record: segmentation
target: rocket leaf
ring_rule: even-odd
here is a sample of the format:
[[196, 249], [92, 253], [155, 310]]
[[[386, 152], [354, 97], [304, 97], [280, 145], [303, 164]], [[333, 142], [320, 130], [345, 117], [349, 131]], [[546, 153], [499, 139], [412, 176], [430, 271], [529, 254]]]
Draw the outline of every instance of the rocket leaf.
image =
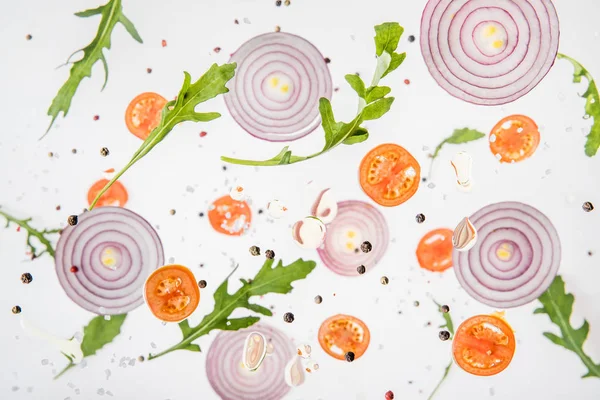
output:
[[[60, 233], [61, 229], [54, 229], [50, 230], [46, 229], [39, 231], [29, 225], [29, 222], [33, 219], [29, 218], [20, 220], [0, 210], [0, 215], [6, 219], [6, 227], [8, 227], [11, 222], [26, 230], [27, 234], [26, 242], [27, 246], [30, 250], [32, 259], [37, 258], [46, 253], [54, 258], [55, 252], [49, 238], [46, 236]], [[46, 248], [38, 252], [37, 248], [31, 242], [32, 238], [35, 238]]]
[[[439, 328], [447, 328], [451, 335], [449, 339], [452, 339], [454, 335], [454, 326], [449, 312], [446, 313], [441, 310], [441, 305], [434, 301], [434, 303], [438, 306], [438, 310], [441, 314], [445, 321], [445, 325], [440, 325]], [[444, 373], [441, 379], [436, 386], [428, 398], [428, 400], [431, 400], [447, 377], [452, 366], [453, 362], [451, 359], [444, 371]]]
[[446, 143], [451, 144], [461, 144], [480, 139], [486, 136], [485, 134], [473, 129], [465, 128], [459, 129], [455, 129], [452, 135], [443, 140], [436, 148], [431, 158], [434, 159], [438, 156], [438, 154], [441, 149]]

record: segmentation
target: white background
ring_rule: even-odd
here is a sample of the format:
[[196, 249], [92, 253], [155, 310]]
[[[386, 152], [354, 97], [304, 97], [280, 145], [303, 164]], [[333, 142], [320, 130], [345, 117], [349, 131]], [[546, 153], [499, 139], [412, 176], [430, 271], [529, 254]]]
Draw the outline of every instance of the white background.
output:
[[[287, 399], [383, 399], [385, 391], [394, 390], [397, 399], [425, 399], [436, 384], [450, 358], [450, 343], [438, 340], [439, 314], [429, 297], [450, 305], [455, 325], [472, 315], [494, 311], [472, 300], [460, 289], [452, 270], [440, 275], [419, 270], [414, 252], [421, 235], [437, 227], [454, 227], [461, 218], [492, 202], [511, 200], [527, 202], [549, 215], [562, 239], [563, 257], [560, 272], [576, 299], [573, 324], [578, 327], [585, 315], [592, 328], [584, 349], [595, 361], [600, 361], [600, 280], [598, 232], [600, 209], [584, 214], [580, 205], [588, 200], [600, 207], [600, 157], [587, 158], [582, 151], [590, 121], [582, 120], [584, 101], [577, 96], [586, 86], [571, 84], [572, 68], [566, 61], [558, 62], [534, 92], [507, 106], [490, 108], [473, 106], [450, 97], [436, 85], [425, 68], [417, 42], [407, 43], [408, 34], [417, 35], [425, 0], [292, 0], [292, 6], [276, 8], [273, 1], [215, 0], [125, 0], [124, 9], [145, 41], [138, 45], [120, 25], [115, 28], [108, 60], [111, 78], [101, 94], [103, 72], [99, 63], [79, 87], [67, 119], [60, 119], [45, 140], [38, 141], [50, 121], [45, 112], [68, 74], [68, 68], [55, 69], [72, 52], [90, 42], [100, 18], [79, 19], [72, 13], [99, 5], [95, 0], [3, 1], [0, 22], [1, 75], [0, 200], [3, 209], [21, 217], [33, 216], [34, 227], [58, 227], [85, 206], [87, 189], [107, 168], [123, 166], [141, 142], [126, 130], [122, 115], [129, 101], [143, 91], [155, 91], [170, 99], [179, 91], [185, 69], [196, 79], [214, 62], [223, 63], [241, 43], [278, 25], [313, 42], [329, 58], [334, 85], [341, 87], [332, 100], [337, 117], [349, 120], [356, 108], [356, 96], [343, 80], [343, 74], [357, 72], [370, 77], [375, 64], [372, 26], [391, 19], [407, 29], [399, 50], [408, 52], [406, 62], [385, 81], [397, 97], [392, 109], [383, 119], [367, 123], [372, 136], [366, 143], [342, 147], [309, 162], [274, 168], [231, 166], [223, 172], [220, 154], [259, 159], [272, 157], [282, 146], [257, 140], [244, 132], [229, 116], [221, 97], [205, 108], [224, 113], [222, 118], [208, 124], [179, 125], [156, 149], [121, 179], [131, 194], [128, 206], [158, 226], [167, 258], [188, 266], [207, 283], [200, 306], [191, 319], [195, 322], [212, 309], [212, 291], [230, 271], [231, 259], [241, 264], [239, 276], [251, 277], [262, 263], [248, 254], [250, 244], [272, 249], [288, 263], [299, 257], [318, 260], [316, 252], [299, 250], [291, 240], [287, 226], [307, 213], [311, 200], [304, 187], [309, 179], [334, 188], [339, 199], [368, 200], [357, 183], [357, 168], [363, 155], [377, 144], [393, 141], [409, 149], [428, 173], [428, 151], [456, 128], [467, 126], [487, 133], [500, 118], [515, 113], [527, 114], [539, 124], [543, 141], [532, 159], [513, 165], [499, 165], [484, 141], [445, 148], [434, 168], [435, 189], [423, 185], [408, 203], [383, 211], [394, 240], [378, 268], [360, 278], [341, 278], [320, 264], [306, 281], [297, 282], [293, 294], [266, 296], [260, 304], [276, 306], [276, 316], [268, 321], [296, 340], [311, 343], [322, 370], [288, 395]], [[73, 304], [61, 290], [48, 255], [32, 263], [25, 257], [24, 236], [12, 227], [0, 231], [2, 285], [0, 296], [0, 399], [96, 399], [98, 389], [110, 390], [116, 399], [216, 399], [205, 375], [205, 353], [175, 353], [155, 361], [119, 368], [121, 357], [134, 357], [171, 346], [181, 338], [177, 326], [158, 323], [143, 306], [129, 315], [117, 340], [88, 360], [86, 369], [75, 369], [56, 382], [51, 377], [67, 363], [65, 358], [43, 341], [25, 336], [18, 322], [22, 316], [65, 338], [80, 330], [92, 315]], [[519, 342], [513, 364], [501, 374], [487, 378], [471, 376], [454, 367], [436, 398], [555, 399], [599, 399], [600, 378], [579, 379], [586, 371], [576, 355], [549, 342], [541, 332], [556, 329], [545, 315], [532, 315], [537, 302], [507, 312]], [[560, 50], [579, 60], [600, 79], [599, 3], [592, 0], [556, 0], [561, 26]], [[329, 358], [316, 343], [316, 329], [325, 318], [341, 311], [364, 319], [372, 333], [371, 346], [363, 358], [351, 364]], [[247, 187], [253, 199], [254, 222], [251, 233], [238, 239], [218, 234], [197, 214], [216, 198], [227, 193], [236, 179]], [[456, 192], [449, 159], [462, 148], [474, 157], [476, 187], [470, 195]], [[274, 197], [289, 202], [290, 217], [272, 223], [255, 212]], [[298, 155], [321, 147], [321, 129], [291, 146]], [[29, 286], [22, 285], [18, 277], [28, 270], [35, 278]], [[297, 316], [293, 324], [285, 324], [280, 315], [290, 310]], [[20, 317], [11, 314], [10, 308], [17, 303], [24, 309]], [[198, 341], [206, 352], [214, 334]], [[413, 217], [422, 211], [427, 221], [419, 226]], [[391, 278], [388, 287], [378, 283], [382, 274]], [[105, 145], [111, 153], [104, 159], [98, 152]], [[324, 297], [321, 306], [312, 301], [317, 293]], [[223, 49], [218, 55], [211, 52], [216, 45]]]

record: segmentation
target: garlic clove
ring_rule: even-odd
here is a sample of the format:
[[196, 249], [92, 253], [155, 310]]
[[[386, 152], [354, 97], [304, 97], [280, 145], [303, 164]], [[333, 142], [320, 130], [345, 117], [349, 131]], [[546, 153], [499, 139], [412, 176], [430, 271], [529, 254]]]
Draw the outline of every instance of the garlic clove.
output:
[[467, 217], [464, 217], [454, 230], [452, 238], [453, 245], [456, 250], [461, 251], [467, 251], [471, 249], [476, 243], [477, 239], [477, 231], [476, 229]]

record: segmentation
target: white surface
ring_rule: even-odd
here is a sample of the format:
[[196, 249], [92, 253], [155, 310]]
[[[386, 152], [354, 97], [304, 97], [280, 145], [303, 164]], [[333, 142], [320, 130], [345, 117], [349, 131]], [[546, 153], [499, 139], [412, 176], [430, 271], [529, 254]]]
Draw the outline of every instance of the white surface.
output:
[[[397, 399], [427, 399], [450, 359], [450, 343], [438, 340], [439, 315], [429, 296], [449, 305], [456, 325], [471, 315], [494, 311], [468, 298], [450, 270], [440, 276], [419, 270], [414, 252], [421, 235], [436, 227], [451, 227], [489, 202], [512, 200], [527, 202], [547, 214], [558, 229], [564, 250], [560, 272], [576, 299], [573, 322], [577, 327], [585, 315], [592, 327], [584, 350], [600, 363], [600, 279], [598, 234], [600, 208], [585, 214], [580, 205], [588, 200], [600, 207], [600, 155], [590, 159], [583, 154], [584, 132], [591, 122], [582, 119], [584, 100], [577, 97], [586, 87], [572, 84], [572, 65], [559, 61], [536, 89], [522, 99], [503, 107], [479, 108], [452, 98], [436, 85], [424, 65], [417, 42], [407, 43], [408, 34], [418, 34], [423, 0], [292, 0], [292, 6], [276, 8], [273, 1], [219, 0], [190, 1], [124, 0], [124, 10], [145, 40], [142, 46], [117, 25], [107, 57], [111, 78], [102, 94], [103, 71], [99, 63], [78, 89], [67, 119], [60, 119], [45, 140], [37, 141], [51, 120], [44, 113], [68, 74], [68, 68], [54, 70], [76, 49], [88, 44], [95, 33], [99, 18], [79, 19], [72, 13], [99, 5], [97, 1], [3, 1], [0, 23], [1, 74], [0, 205], [20, 217], [34, 216], [34, 227], [63, 226], [68, 215], [85, 208], [87, 188], [109, 167], [122, 167], [141, 142], [126, 130], [122, 115], [129, 101], [142, 91], [155, 91], [170, 99], [179, 90], [185, 69], [196, 79], [214, 62], [225, 63], [230, 53], [252, 36], [273, 30], [276, 24], [311, 41], [329, 58], [334, 85], [341, 87], [332, 99], [337, 118], [349, 119], [356, 108], [356, 96], [342, 78], [347, 72], [370, 76], [374, 67], [373, 24], [396, 19], [407, 30], [399, 46], [408, 56], [404, 64], [385, 81], [396, 98], [391, 113], [367, 125], [372, 135], [366, 143], [342, 147], [314, 160], [286, 167], [262, 168], [231, 166], [223, 172], [220, 154], [259, 159], [274, 156], [282, 145], [262, 142], [245, 133], [229, 116], [222, 98], [210, 102], [206, 109], [223, 112], [223, 117], [208, 124], [183, 124], [121, 179], [131, 194], [128, 206], [158, 226], [168, 259], [192, 267], [198, 279], [207, 279], [200, 306], [191, 319], [197, 321], [212, 308], [212, 292], [230, 270], [232, 259], [241, 264], [239, 276], [251, 277], [262, 263], [248, 254], [249, 245], [271, 248], [288, 263], [299, 257], [318, 260], [316, 252], [299, 249], [289, 235], [290, 224], [308, 214], [313, 198], [301, 196], [309, 179], [334, 188], [339, 199], [369, 200], [357, 183], [357, 167], [364, 154], [379, 143], [395, 142], [410, 150], [428, 173], [428, 151], [456, 128], [467, 126], [487, 133], [501, 117], [518, 112], [532, 117], [540, 126], [543, 141], [533, 158], [515, 165], [499, 165], [484, 140], [465, 146], [447, 146], [434, 166], [435, 189], [423, 185], [410, 201], [396, 208], [381, 209], [390, 224], [391, 246], [378, 268], [357, 279], [338, 277], [321, 265], [289, 295], [265, 296], [260, 304], [276, 306], [276, 316], [267, 321], [298, 341], [309, 343], [321, 369], [286, 397], [293, 400], [383, 399], [385, 391], [393, 389]], [[24, 255], [25, 234], [12, 228], [0, 231], [3, 283], [0, 295], [0, 399], [95, 399], [99, 389], [109, 390], [116, 399], [216, 399], [204, 373], [204, 360], [214, 333], [198, 341], [205, 353], [180, 352], [134, 366], [119, 367], [120, 360], [168, 347], [181, 339], [178, 327], [157, 322], [144, 306], [129, 315], [119, 338], [87, 361], [87, 368], [73, 370], [56, 382], [51, 378], [67, 361], [44, 341], [26, 337], [10, 308], [16, 304], [41, 328], [69, 338], [92, 317], [69, 300], [58, 283], [49, 256], [30, 263]], [[500, 375], [484, 378], [471, 376], [454, 367], [436, 399], [484, 398], [505, 399], [599, 399], [600, 378], [579, 379], [586, 371], [576, 355], [549, 342], [541, 332], [556, 330], [545, 315], [533, 315], [535, 303], [506, 312], [519, 340], [513, 364]], [[555, 1], [561, 23], [561, 51], [583, 62], [593, 75], [600, 79], [599, 33], [600, 4], [594, 0]], [[371, 345], [364, 357], [351, 364], [328, 358], [315, 340], [320, 322], [340, 311], [362, 318], [372, 331]], [[227, 193], [237, 178], [253, 201], [252, 233], [237, 239], [218, 234], [198, 214], [213, 200]], [[474, 188], [470, 194], [457, 192], [450, 158], [461, 149], [474, 156]], [[285, 217], [272, 223], [255, 212], [277, 197], [291, 208]], [[321, 147], [321, 129], [290, 146], [298, 155]], [[29, 286], [20, 283], [19, 276], [28, 270], [35, 278]], [[295, 312], [294, 324], [281, 321], [286, 310]], [[420, 211], [428, 217], [421, 226], [413, 219]], [[388, 287], [378, 283], [382, 274], [391, 278]], [[105, 145], [111, 153], [104, 159], [98, 152]], [[316, 294], [324, 296], [322, 305], [312, 302]], [[223, 48], [219, 54], [211, 54], [215, 46]]]

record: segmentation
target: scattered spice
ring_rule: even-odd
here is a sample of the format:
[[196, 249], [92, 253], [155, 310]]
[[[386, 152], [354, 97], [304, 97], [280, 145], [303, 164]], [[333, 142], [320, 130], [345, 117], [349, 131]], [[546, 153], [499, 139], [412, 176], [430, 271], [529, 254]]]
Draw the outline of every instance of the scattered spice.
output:
[[326, 57], [324, 60], [326, 64], [329, 64], [331, 62], [330, 58]]
[[21, 313], [22, 310], [20, 306], [16, 305], [12, 307], [12, 312], [13, 314], [17, 314]]
[[58, 205], [55, 207], [56, 211], [60, 211], [61, 210], [61, 206], [59, 205]]
[[201, 211], [198, 215], [200, 216], [198, 217], [203, 217], [204, 215], [203, 211], [202, 213]]
[[439, 336], [440, 340], [445, 341], [447, 341], [450, 337], [450, 333], [448, 331], [444, 330], [439, 332]]
[[223, 171], [226, 171], [227, 170], [227, 166], [223, 165], [222, 167]]
[[420, 304], [419, 301], [414, 301], [413, 305], [416, 307], [419, 307]]
[[214, 52], [218, 54], [219, 52], [220, 54], [221, 48], [219, 47], [215, 47], [213, 50]]
[[146, 70], [148, 74], [152, 73], [152, 68], [147, 68]]
[[94, 121], [98, 121], [100, 119], [99, 115], [95, 115], [93, 118]]
[[176, 214], [176, 210], [174, 209], [172, 209], [169, 211], [170, 215], [175, 215]]
[[358, 274], [362, 275], [363, 274], [366, 272], [366, 267], [363, 265], [361, 265], [357, 267], [357, 270]]
[[207, 134], [207, 132], [205, 131], [201, 131], [200, 133], [200, 137], [205, 137]]
[[161, 44], [163, 48], [167, 46], [167, 41], [163, 39], [161, 42]]
[[31, 34], [27, 34], [26, 36], [26, 40], [28, 40], [28, 41], [32, 39], [32, 35]]
[[274, 259], [275, 255], [274, 251], [270, 250], [267, 250], [265, 253], [266, 258], [269, 259]]
[[290, 312], [286, 312], [283, 317], [284, 321], [288, 323], [292, 323], [294, 320], [294, 315]]
[[404, 82], [407, 86], [408, 85], [410, 84], [410, 80], [409, 79], [405, 79]]
[[387, 285], [389, 282], [389, 278], [385, 276], [381, 277], [380, 281], [382, 285]]
[[262, 214], [264, 211], [261, 209], [259, 209], [258, 212], [258, 214]]
[[68, 224], [72, 226], [73, 226], [77, 225], [78, 221], [78, 216], [76, 215], [70, 215], [67, 220]]
[[108, 156], [109, 154], [110, 153], [108, 148], [104, 147], [103, 147], [100, 152], [100, 154], [104, 157]]
[[410, 35], [409, 37], [408, 35], [408, 41], [412, 43], [413, 42], [415, 41], [415, 37], [414, 35]]
[[448, 305], [442, 305], [441, 307], [441, 311], [444, 313], [448, 313], [450, 310]]
[[50, 158], [54, 156], [53, 152], [49, 152], [48, 154], [48, 158], [49, 156]]
[[74, 148], [71, 150], [72, 154], [77, 154], [77, 149]]
[[77, 266], [73, 266], [70, 268], [70, 272], [73, 273], [77, 273], [79, 270]]
[[339, 91], [339, 87], [335, 87], [334, 90], [334, 92], [338, 92]]
[[590, 202], [585, 202], [582, 207], [585, 212], [591, 212], [594, 208], [593, 204]]
[[317, 304], [321, 304], [322, 300], [322, 296], [318, 295], [316, 297], [315, 295], [314, 302]]
[[198, 283], [199, 287], [203, 289], [204, 288], [207, 286], [207, 282], [204, 280], [200, 280]]
[[238, 19], [234, 19], [234, 24], [239, 25], [239, 23]]
[[385, 394], [385, 400], [393, 400], [394, 398], [394, 393], [391, 391], [387, 391]]
[[275, 4], [277, 7], [281, 6], [282, 2], [281, 0], [277, 0], [275, 3]]
[[345, 358], [347, 362], [353, 362], [355, 358], [355, 356], [354, 352], [349, 352], [345, 353]]
[[290, 0], [285, 0], [284, 4], [286, 5], [284, 6], [288, 6], [292, 3], [291, 2]]
[[421, 213], [417, 214], [415, 218], [417, 223], [419, 223], [419, 224], [424, 222], [425, 220], [425, 215]]
[[21, 275], [21, 279], [22, 283], [27, 284], [31, 283], [33, 279], [32, 275], [29, 273], [24, 273]]
[[588, 251], [588, 256], [592, 256], [593, 255], [592, 251]]
[[137, 358], [138, 362], [143, 362], [145, 361], [145, 357], [141, 355]]
[[249, 250], [251, 255], [256, 256], [260, 255], [260, 248], [257, 246], [251, 246]]
[[281, 30], [280, 26], [277, 25], [275, 28], [275, 32], [280, 32]]
[[363, 253], [369, 253], [372, 249], [372, 244], [368, 241], [364, 241], [361, 245], [360, 247]]

